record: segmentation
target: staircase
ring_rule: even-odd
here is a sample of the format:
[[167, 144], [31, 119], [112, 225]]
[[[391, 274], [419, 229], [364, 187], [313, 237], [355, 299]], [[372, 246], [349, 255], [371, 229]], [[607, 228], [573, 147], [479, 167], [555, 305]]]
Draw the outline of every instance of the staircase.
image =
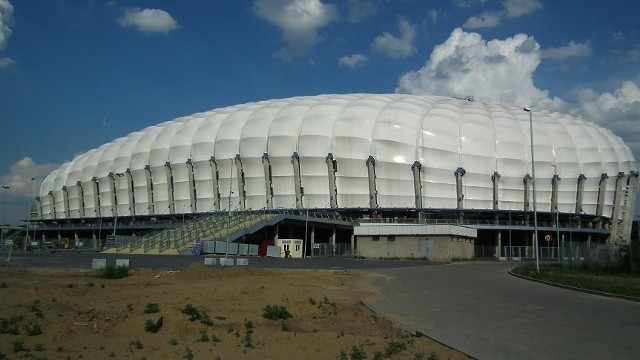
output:
[[196, 239], [204, 241], [217, 240], [223, 240], [229, 237], [232, 241], [245, 234], [249, 228], [260, 223], [273, 219], [276, 214], [242, 212], [222, 213], [212, 215], [206, 215], [187, 221], [181, 226], [171, 229], [167, 229], [141, 237], [127, 236], [115, 236], [111, 241], [112, 246], [103, 252], [107, 253], [151, 254], [174, 255], [191, 253]]

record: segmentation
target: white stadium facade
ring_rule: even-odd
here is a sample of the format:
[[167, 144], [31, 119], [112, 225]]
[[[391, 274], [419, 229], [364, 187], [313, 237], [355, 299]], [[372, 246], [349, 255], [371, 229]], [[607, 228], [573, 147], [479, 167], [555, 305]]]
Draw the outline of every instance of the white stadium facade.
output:
[[[491, 257], [504, 255], [508, 232], [509, 245], [532, 246], [535, 227], [541, 247], [553, 240], [621, 244], [629, 240], [634, 215], [638, 172], [631, 150], [618, 136], [598, 125], [567, 115], [543, 110], [490, 104], [446, 97], [391, 94], [349, 94], [312, 96], [263, 101], [222, 108], [183, 117], [143, 129], [89, 151], [62, 165], [45, 179], [38, 195], [37, 218], [32, 226], [46, 238], [94, 239], [91, 246], [105, 242], [106, 234], [137, 235], [179, 226], [206, 214], [283, 213], [292, 214], [232, 240], [253, 243], [279, 237], [308, 238], [309, 216], [318, 229], [314, 242], [346, 243], [352, 254], [358, 254], [359, 224], [376, 222], [423, 226], [412, 234], [429, 233], [428, 226], [453, 225], [473, 230], [469, 236], [476, 246], [494, 247]], [[372, 237], [385, 234], [395, 240], [387, 229]], [[310, 242], [306, 254], [313, 254]]]

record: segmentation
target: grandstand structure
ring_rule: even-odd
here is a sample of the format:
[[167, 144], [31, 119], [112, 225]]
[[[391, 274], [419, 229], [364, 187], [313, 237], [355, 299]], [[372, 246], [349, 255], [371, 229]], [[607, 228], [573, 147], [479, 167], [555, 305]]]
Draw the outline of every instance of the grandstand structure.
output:
[[[358, 226], [373, 223], [394, 225], [398, 235], [428, 238], [430, 225], [458, 227], [440, 235], [459, 241], [458, 233], [478, 251], [500, 258], [515, 246], [532, 248], [536, 232], [539, 247], [559, 246], [566, 241], [580, 243], [627, 244], [634, 216], [638, 169], [630, 148], [609, 130], [566, 114], [445, 97], [395, 94], [332, 94], [262, 101], [221, 108], [171, 120], [126, 135], [80, 155], [53, 171], [41, 186], [31, 228], [39, 242], [71, 242], [75, 246], [110, 249], [114, 251], [153, 253], [186, 253], [192, 251], [196, 240], [256, 245], [279, 238], [305, 238], [305, 255], [326, 253], [358, 255]], [[387, 227], [366, 240], [366, 244], [384, 237], [388, 244], [398, 247], [404, 242]], [[373, 257], [395, 256], [391, 253], [368, 253]], [[405, 252], [423, 258], [424, 250]], [[397, 226], [422, 226], [411, 231]]]

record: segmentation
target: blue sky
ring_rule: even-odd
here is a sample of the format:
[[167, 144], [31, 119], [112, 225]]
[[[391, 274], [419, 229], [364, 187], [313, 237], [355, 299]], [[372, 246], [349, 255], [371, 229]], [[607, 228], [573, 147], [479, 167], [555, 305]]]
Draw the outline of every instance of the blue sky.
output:
[[465, 97], [472, 94], [478, 101], [526, 105], [569, 113], [599, 124], [622, 136], [640, 159], [640, 2], [634, 0], [597, 1], [487, 0], [412, 1], [408, 0], [307, 0], [205, 1], [0, 0], [0, 184], [12, 187], [0, 197], [7, 223], [25, 219], [29, 200], [48, 173], [76, 155], [147, 126], [200, 111], [247, 102], [292, 96], [350, 92], [387, 93], [397, 92]]

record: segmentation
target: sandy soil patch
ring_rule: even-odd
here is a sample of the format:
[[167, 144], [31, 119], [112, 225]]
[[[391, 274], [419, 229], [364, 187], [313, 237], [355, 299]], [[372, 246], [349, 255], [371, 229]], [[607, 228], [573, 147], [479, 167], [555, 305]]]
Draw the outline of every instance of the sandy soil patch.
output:
[[[94, 272], [51, 269], [0, 269], [0, 359], [240, 359], [351, 359], [365, 353], [367, 359], [381, 358], [414, 359], [467, 359], [464, 355], [424, 337], [415, 337], [396, 327], [387, 319], [373, 313], [361, 303], [360, 299], [376, 295], [364, 273], [345, 271], [298, 270], [294, 271], [247, 268], [208, 268], [201, 266], [192, 266], [177, 272], [154, 270], [135, 270], [129, 278], [110, 280], [97, 277]], [[284, 307], [293, 316], [285, 320], [269, 320], [262, 317], [266, 305]], [[194, 309], [202, 316], [192, 322], [184, 309]], [[161, 317], [162, 325], [156, 333], [150, 332], [152, 322]], [[156, 308], [158, 313], [144, 313]]]

